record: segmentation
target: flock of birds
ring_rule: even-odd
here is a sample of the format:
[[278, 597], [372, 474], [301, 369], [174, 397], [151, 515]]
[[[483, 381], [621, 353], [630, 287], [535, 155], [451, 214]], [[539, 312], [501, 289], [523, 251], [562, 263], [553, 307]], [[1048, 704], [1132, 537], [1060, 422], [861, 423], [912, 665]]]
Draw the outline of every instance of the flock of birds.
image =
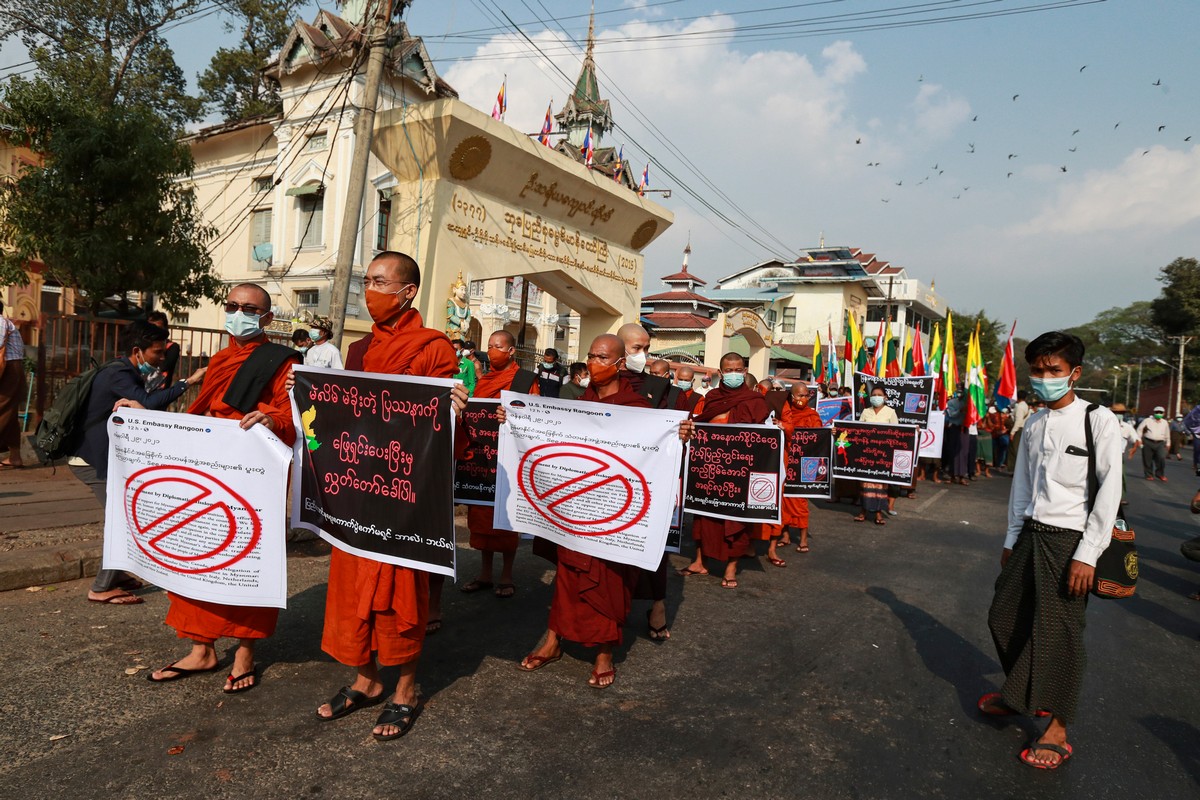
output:
[[[938, 162], [932, 165], [928, 174], [918, 181], [909, 185], [920, 186], [943, 175], [946, 171]], [[976, 143], [970, 140], [966, 144], [965, 155], [976, 155]], [[1013, 161], [1020, 158], [1020, 153], [1009, 152], [1004, 162], [1011, 167]], [[952, 200], [959, 200], [970, 190], [970, 186], [963, 186], [960, 191], [952, 196]], [[876, 160], [866, 162], [866, 168], [880, 167], [882, 162]], [[1163, 88], [1161, 77], [1150, 83], [1151, 87]], [[1167, 124], [1157, 125], [1157, 133], [1162, 135], [1167, 129]], [[1068, 173], [1068, 164], [1063, 164], [1057, 167], [1059, 173]], [[1074, 144], [1066, 149], [1068, 153], [1076, 153], [1079, 145]], [[1007, 169], [1005, 179], [1010, 179], [1016, 174], [1014, 170]], [[1011, 96], [1011, 102], [1016, 103], [1022, 95], [1016, 93]], [[980, 115], [976, 114], [971, 117], [970, 123], [978, 123]], [[894, 185], [899, 188], [904, 187], [904, 180], [894, 181]], [[863, 145], [863, 138], [859, 135], [855, 140], [855, 145]], [[1077, 128], [1071, 132], [1070, 137], [1075, 137], [1082, 132]], [[1188, 135], [1181, 140], [1186, 143], [1192, 142], [1192, 135]], [[1113, 126], [1113, 131], [1120, 128], [1121, 122], [1117, 121]], [[1143, 157], [1151, 153], [1150, 148], [1142, 151]], [[891, 198], [881, 198], [882, 203], [891, 203]], [[1087, 68], [1086, 64], [1079, 68], [1078, 72], [1083, 73]], [[920, 75], [917, 79], [919, 83], [924, 82], [924, 76]]]

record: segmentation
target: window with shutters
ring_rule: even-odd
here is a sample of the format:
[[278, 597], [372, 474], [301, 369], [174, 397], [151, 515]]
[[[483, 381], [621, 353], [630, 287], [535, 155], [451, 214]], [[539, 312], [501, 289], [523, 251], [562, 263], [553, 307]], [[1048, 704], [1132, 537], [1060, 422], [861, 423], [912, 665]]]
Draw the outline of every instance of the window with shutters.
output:
[[318, 132], [310, 135], [305, 145], [305, 152], [314, 152], [327, 150], [328, 144], [327, 134], [323, 132]]
[[254, 192], [260, 194], [264, 194], [271, 191], [273, 187], [273, 179], [269, 176], [259, 177], [254, 178], [253, 185]]
[[318, 306], [319, 302], [319, 289], [304, 289], [302, 290], [296, 290], [295, 294], [296, 300], [296, 305], [298, 309], [314, 308]]
[[306, 195], [298, 198], [298, 225], [299, 247], [304, 248], [320, 247], [323, 242], [323, 195]]
[[796, 308], [785, 308], [783, 312], [782, 323], [782, 333], [795, 333], [796, 325]]
[[377, 218], [377, 227], [376, 234], [375, 249], [379, 251], [387, 250], [387, 242], [392, 203], [390, 191], [386, 193], [382, 192], [379, 193], [379, 202]]
[[270, 207], [253, 211], [251, 215], [250, 245], [252, 249], [257, 245], [270, 242], [272, 234], [273, 211]]

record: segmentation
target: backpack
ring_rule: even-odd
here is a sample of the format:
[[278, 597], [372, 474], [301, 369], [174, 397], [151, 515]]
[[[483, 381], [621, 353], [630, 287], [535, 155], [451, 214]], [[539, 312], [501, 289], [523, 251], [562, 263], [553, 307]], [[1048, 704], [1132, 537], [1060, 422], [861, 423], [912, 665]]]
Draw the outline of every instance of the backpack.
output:
[[[73, 453], [84, 430], [97, 421], [83, 420], [83, 415], [87, 407], [93, 382], [99, 373], [111, 365], [119, 363], [122, 359], [114, 359], [102, 365], [92, 367], [68, 381], [56, 394], [53, 404], [44, 414], [35, 431], [34, 446], [40, 460], [44, 465]], [[109, 416], [106, 409], [104, 417]]]

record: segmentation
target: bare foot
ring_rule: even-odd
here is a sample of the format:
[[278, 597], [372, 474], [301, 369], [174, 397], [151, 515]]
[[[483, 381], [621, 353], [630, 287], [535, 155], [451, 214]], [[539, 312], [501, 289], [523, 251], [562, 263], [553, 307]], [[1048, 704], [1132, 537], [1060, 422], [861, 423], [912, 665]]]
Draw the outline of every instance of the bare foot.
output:
[[654, 640], [664, 640], [669, 639], [671, 634], [667, 626], [667, 616], [665, 602], [654, 602], [648, 612], [647, 621], [650, 638]]
[[604, 688], [610, 686], [615, 680], [615, 671], [611, 652], [605, 652], [601, 651], [597, 656], [592, 673], [588, 681], [589, 685], [598, 688]]
[[[213, 649], [194, 649], [191, 653], [169, 666], [185, 670], [194, 671], [211, 670], [217, 666], [218, 660]], [[159, 682], [171, 681], [179, 676], [163, 668], [152, 673], [152, 680]]]
[[532, 671], [538, 669], [548, 663], [560, 659], [562, 654], [558, 635], [552, 631], [548, 631], [537, 647], [524, 658], [520, 663], [521, 668], [527, 671]]
[[131, 605], [140, 604], [145, 601], [141, 598], [136, 596], [121, 588], [118, 588], [103, 592], [96, 592], [89, 590], [87, 598], [92, 602], [115, 605]]
[[[377, 679], [368, 678], [358, 675], [355, 680], [350, 686], [352, 690], [360, 692], [370, 698], [376, 698], [383, 690], [383, 684]], [[318, 707], [317, 714], [323, 718], [327, 718], [331, 717], [333, 712], [330, 703], [327, 702]], [[347, 703], [352, 706], [353, 702]]]
[[233, 693], [251, 688], [256, 684], [254, 654], [253, 647], [239, 646], [235, 652], [234, 663], [230, 671], [230, 677], [240, 677], [235, 683], [227, 678], [224, 688], [225, 693]]
[[[398, 688], [392, 700], [393, 704], [408, 706], [413, 709], [412, 714], [414, 715], [418, 713], [419, 698], [414, 684], [404, 689]], [[372, 730], [373, 735], [385, 737], [392, 737], [400, 734], [400, 726], [393, 724], [377, 724]]]

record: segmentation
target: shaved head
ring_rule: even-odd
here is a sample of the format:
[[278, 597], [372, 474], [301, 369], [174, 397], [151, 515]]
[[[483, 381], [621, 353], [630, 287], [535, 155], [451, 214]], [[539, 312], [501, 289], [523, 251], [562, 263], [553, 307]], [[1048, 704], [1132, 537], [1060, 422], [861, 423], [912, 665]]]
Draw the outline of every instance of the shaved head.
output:
[[595, 355], [604, 357], [607, 363], [613, 363], [625, 355], [624, 342], [618, 336], [611, 334], [601, 334], [594, 339], [589, 350], [589, 355]]
[[498, 344], [503, 347], [507, 348], [516, 346], [516, 340], [511, 332], [504, 330], [498, 330], [490, 336], [488, 341], [489, 346], [494, 343]]
[[694, 369], [688, 366], [681, 366], [676, 371], [676, 380], [692, 382], [694, 378]]
[[[227, 298], [235, 302], [252, 304], [266, 311], [270, 311], [272, 304], [270, 294], [259, 285], [251, 283], [240, 283], [230, 288]], [[242, 299], [234, 299], [235, 293]]]
[[368, 267], [368, 271], [378, 264], [384, 271], [383, 277], [406, 284], [411, 284], [420, 287], [420, 270], [416, 261], [406, 254], [395, 251], [384, 251], [375, 256]]
[[744, 357], [735, 352], [729, 352], [722, 357], [719, 363], [722, 371], [732, 369], [744, 371], [746, 368], [746, 363]]
[[648, 372], [653, 375], [661, 377], [667, 377], [670, 372], [670, 366], [669, 362], [663, 359], [656, 359], [648, 365]]
[[618, 329], [617, 335], [622, 342], [626, 353], [631, 355], [648, 349], [650, 342], [650, 336], [642, 326], [636, 323], [627, 323]]

